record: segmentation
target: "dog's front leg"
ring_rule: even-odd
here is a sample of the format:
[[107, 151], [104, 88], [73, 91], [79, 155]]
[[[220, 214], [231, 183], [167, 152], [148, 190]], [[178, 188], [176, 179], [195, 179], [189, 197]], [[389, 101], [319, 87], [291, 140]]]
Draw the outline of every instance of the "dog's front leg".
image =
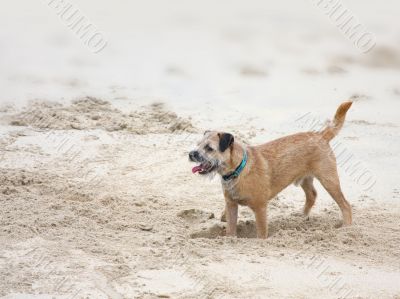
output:
[[263, 239], [267, 238], [268, 233], [267, 214], [267, 205], [264, 203], [250, 208], [254, 211], [256, 221], [257, 237]]
[[236, 236], [237, 232], [237, 228], [238, 210], [238, 203], [237, 203], [233, 201], [226, 197], [225, 202], [226, 200], [225, 214], [227, 222], [226, 235], [226, 236], [230, 236], [232, 237]]

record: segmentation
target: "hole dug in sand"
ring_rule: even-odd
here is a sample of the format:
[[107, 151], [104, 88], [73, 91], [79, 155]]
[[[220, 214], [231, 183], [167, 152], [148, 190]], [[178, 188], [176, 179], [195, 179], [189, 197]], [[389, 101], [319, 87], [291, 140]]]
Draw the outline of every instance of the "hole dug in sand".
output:
[[[299, 243], [304, 244], [312, 244], [320, 242], [336, 242], [345, 244], [349, 244], [362, 239], [361, 232], [354, 227], [342, 227], [342, 223], [336, 218], [330, 215], [314, 216], [310, 218], [306, 218], [301, 214], [295, 212], [287, 216], [272, 216], [276, 219], [271, 219], [268, 224], [269, 228], [269, 238], [270, 242], [275, 242], [280, 247], [291, 246]], [[190, 234], [190, 238], [207, 238], [211, 239], [226, 236], [226, 224], [214, 219], [208, 219], [202, 218], [204, 220], [195, 222], [187, 220], [193, 228]], [[255, 220], [239, 220], [237, 227], [237, 238], [257, 238]], [[206, 213], [204, 211], [195, 210], [200, 214]]]

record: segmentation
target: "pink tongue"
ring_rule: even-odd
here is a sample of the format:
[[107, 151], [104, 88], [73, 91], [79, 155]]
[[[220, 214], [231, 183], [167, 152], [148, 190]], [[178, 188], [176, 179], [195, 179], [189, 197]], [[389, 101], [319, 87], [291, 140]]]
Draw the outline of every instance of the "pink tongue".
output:
[[196, 166], [192, 168], [192, 173], [195, 173], [200, 171], [204, 169], [200, 166]]

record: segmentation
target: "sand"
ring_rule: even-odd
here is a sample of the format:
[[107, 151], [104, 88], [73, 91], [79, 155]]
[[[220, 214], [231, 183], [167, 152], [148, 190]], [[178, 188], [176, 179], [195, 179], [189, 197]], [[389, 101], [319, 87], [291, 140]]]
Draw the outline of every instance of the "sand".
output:
[[114, 131], [125, 130], [136, 134], [153, 133], [171, 133], [179, 131], [186, 132], [193, 132], [195, 131], [192, 125], [189, 121], [178, 118], [176, 114], [163, 109], [163, 103], [155, 103], [139, 111], [133, 111], [127, 115], [116, 109], [111, 107], [109, 102], [93, 97], [84, 97], [86, 98], [74, 100], [70, 106], [66, 107], [58, 103], [36, 101], [32, 103], [22, 112], [11, 116], [10, 125], [21, 126], [29, 126], [43, 129], [66, 130], [70, 129], [83, 130], [87, 130], [101, 128], [107, 131]]
[[[71, 105], [30, 104], [19, 113], [10, 115], [9, 140], [3, 139], [1, 185], [1, 233], [2, 241], [1, 276], [6, 278], [0, 282], [1, 295], [15, 294], [5, 298], [18, 298], [17, 293], [47, 294], [61, 297], [77, 293], [79, 298], [86, 296], [100, 298], [204, 297], [219, 298], [262, 297], [266, 294], [278, 297], [307, 297], [323, 289], [326, 297], [346, 296], [350, 298], [374, 296], [394, 296], [398, 291], [400, 244], [398, 219], [399, 205], [377, 205], [375, 200], [362, 195], [351, 199], [356, 222], [350, 227], [340, 227], [340, 215], [334, 202], [326, 195], [319, 199], [316, 208], [308, 220], [300, 214], [304, 195], [294, 186], [271, 203], [269, 216], [270, 234], [268, 241], [255, 240], [255, 228], [252, 212], [242, 207], [237, 239], [223, 238], [225, 225], [219, 219], [223, 206], [218, 180], [211, 181], [192, 176], [185, 151], [177, 151], [181, 147], [189, 148], [202, 133], [169, 132], [154, 109], [157, 105], [143, 107], [153, 129], [148, 134], [131, 128], [141, 127], [142, 118], [131, 117], [126, 129], [110, 130], [110, 126], [127, 120], [123, 113], [104, 100], [90, 101], [91, 105], [85, 105], [85, 113], [74, 113], [87, 99], [73, 101]], [[49, 125], [35, 122], [44, 111], [49, 115], [61, 116]], [[107, 121], [94, 123], [91, 115], [96, 115], [105, 108], [113, 113], [107, 114]]]
[[[399, 49], [396, 29], [398, 3], [390, 1], [384, 6], [353, 1], [350, 7], [378, 37], [378, 46], [369, 54], [361, 54], [312, 3], [283, 2], [279, 5], [256, 0], [252, 6], [231, 2], [177, 3], [173, 4], [132, 2], [115, 5], [90, 1], [75, 2], [108, 38], [110, 44], [99, 54], [90, 53], [47, 6], [24, 1], [24, 10], [14, 3], [0, 13], [0, 25], [11, 23], [12, 35], [1, 25], [0, 34], [9, 41], [2, 44], [3, 64], [0, 71], [0, 298], [19, 298], [400, 298], [400, 216], [399, 157], [400, 144]], [[187, 156], [205, 129], [219, 129], [230, 132], [245, 143], [256, 144], [299, 131], [316, 130], [332, 116], [338, 104], [350, 97], [355, 101], [340, 135], [334, 141], [343, 191], [353, 208], [354, 225], [342, 228], [339, 208], [318, 183], [318, 201], [307, 219], [301, 213], [305, 197], [300, 187], [290, 186], [269, 204], [269, 239], [257, 240], [253, 213], [243, 206], [239, 211], [238, 238], [225, 238], [225, 223], [219, 220], [224, 204], [219, 180], [193, 175]], [[26, 31], [26, 22], [32, 26], [30, 35]]]

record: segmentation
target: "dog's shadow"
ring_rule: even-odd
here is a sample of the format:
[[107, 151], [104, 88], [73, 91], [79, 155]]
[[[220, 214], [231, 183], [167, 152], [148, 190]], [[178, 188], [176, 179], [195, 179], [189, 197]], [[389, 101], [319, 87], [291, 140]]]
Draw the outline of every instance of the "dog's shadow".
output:
[[[285, 218], [271, 219], [268, 225], [268, 237], [274, 236], [278, 232], [291, 234], [295, 232], [299, 234], [303, 232], [320, 230], [324, 231], [340, 227], [341, 223], [338, 219], [327, 216], [314, 216], [307, 218], [301, 215], [293, 214]], [[193, 231], [190, 235], [191, 238], [209, 238], [211, 239], [226, 236], [226, 223], [213, 221], [214, 222], [204, 226], [200, 229]], [[242, 220], [238, 222], [237, 229], [237, 238], [256, 238], [257, 234], [255, 222], [254, 220]]]

